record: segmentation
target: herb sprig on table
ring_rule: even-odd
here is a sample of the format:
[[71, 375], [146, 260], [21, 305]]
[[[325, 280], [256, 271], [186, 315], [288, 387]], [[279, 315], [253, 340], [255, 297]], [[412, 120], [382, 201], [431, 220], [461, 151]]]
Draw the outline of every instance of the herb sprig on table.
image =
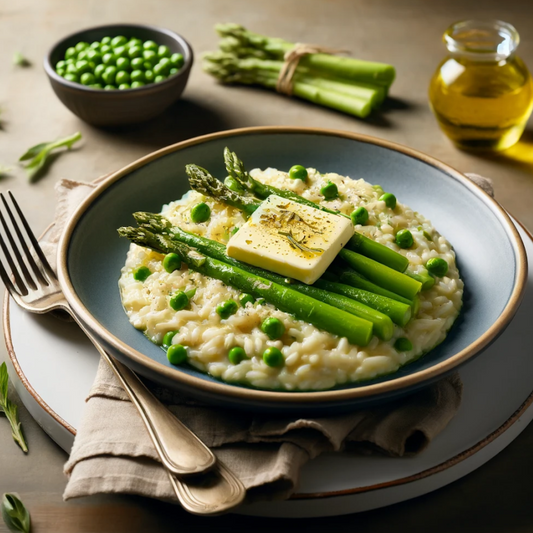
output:
[[[366, 117], [383, 102], [395, 77], [395, 69], [391, 65], [367, 61], [324, 53], [311, 53], [301, 57], [292, 79], [292, 94], [300, 98], [362, 118]], [[215, 28], [221, 37], [218, 51], [205, 53], [203, 69], [223, 83], [258, 85], [278, 91], [278, 78], [284, 66], [285, 55], [296, 47], [295, 43], [254, 33], [236, 24], [218, 24]]]
[[28, 449], [22, 429], [22, 427], [18, 415], [17, 407], [8, 397], [8, 376], [7, 367], [4, 361], [0, 367], [0, 413], [3, 413], [11, 425], [12, 435], [14, 440], [25, 453], [27, 453]]
[[53, 154], [52, 152], [59, 148], [65, 147], [70, 150], [74, 144], [82, 138], [81, 132], [76, 132], [75, 134], [52, 142], [47, 142], [38, 144], [28, 149], [19, 159], [20, 162], [29, 161], [25, 166], [29, 181], [35, 180], [40, 173], [44, 170], [47, 164], [51, 162], [50, 158]]
[[29, 513], [20, 499], [17, 494], [11, 493], [4, 493], [2, 500], [2, 515], [4, 522], [11, 533], [30, 533], [31, 529], [31, 521]]

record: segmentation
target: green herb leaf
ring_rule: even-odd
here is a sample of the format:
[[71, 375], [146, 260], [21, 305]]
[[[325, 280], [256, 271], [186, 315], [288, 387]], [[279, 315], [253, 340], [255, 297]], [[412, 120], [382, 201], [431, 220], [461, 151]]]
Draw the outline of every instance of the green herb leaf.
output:
[[15, 52], [14, 56], [13, 57], [13, 64], [22, 67], [27, 67], [31, 66], [31, 62], [19, 52]]
[[11, 493], [4, 493], [2, 500], [2, 517], [9, 531], [16, 533], [30, 533], [31, 527], [31, 521], [29, 513], [20, 499], [17, 494]]
[[5, 362], [0, 365], [0, 412], [5, 415], [11, 426], [12, 436], [15, 441], [24, 452], [27, 453], [28, 449], [19, 419], [16, 405], [11, 402], [8, 397], [8, 374]]
[[74, 143], [81, 139], [81, 133], [77, 131], [74, 135], [51, 142], [38, 144], [28, 149], [19, 159], [20, 162], [25, 161], [30, 161], [25, 167], [29, 180], [33, 181], [37, 176], [45, 167], [47, 162], [51, 161], [50, 157], [55, 149], [63, 147], [70, 149]]

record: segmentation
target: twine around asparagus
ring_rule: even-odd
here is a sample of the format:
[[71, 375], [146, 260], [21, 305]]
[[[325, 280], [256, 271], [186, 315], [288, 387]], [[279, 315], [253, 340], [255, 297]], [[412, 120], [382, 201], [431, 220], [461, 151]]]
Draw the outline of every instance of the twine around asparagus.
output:
[[284, 62], [279, 74], [276, 86], [276, 91], [286, 95], [291, 96], [293, 92], [293, 79], [300, 60], [304, 55], [321, 53], [335, 55], [333, 54], [349, 53], [346, 50], [330, 48], [321, 46], [301, 43], [296, 43], [295, 46], [284, 54]]

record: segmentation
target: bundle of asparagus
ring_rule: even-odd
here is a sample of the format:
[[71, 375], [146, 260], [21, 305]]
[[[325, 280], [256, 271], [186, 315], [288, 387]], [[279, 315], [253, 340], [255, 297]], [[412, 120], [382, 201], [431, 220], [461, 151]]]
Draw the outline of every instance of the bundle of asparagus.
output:
[[[395, 69], [390, 65], [323, 53], [313, 53], [304, 55], [300, 58], [290, 85], [292, 94], [303, 99], [353, 115], [364, 118], [381, 105], [395, 77]], [[260, 85], [270, 89], [278, 90], [278, 79], [283, 67], [286, 53], [294, 49], [297, 45], [279, 38], [273, 38], [253, 33], [236, 24], [218, 24], [215, 28], [221, 38], [218, 51], [205, 53], [203, 69], [224, 83], [234, 83], [254, 85]]]

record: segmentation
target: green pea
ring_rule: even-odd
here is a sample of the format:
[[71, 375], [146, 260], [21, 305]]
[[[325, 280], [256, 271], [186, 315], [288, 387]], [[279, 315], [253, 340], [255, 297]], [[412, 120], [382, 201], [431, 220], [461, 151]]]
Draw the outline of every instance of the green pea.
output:
[[95, 41], [90, 44], [90, 48], [95, 50], [99, 50], [101, 45], [99, 41]]
[[163, 267], [166, 272], [170, 273], [176, 270], [181, 268], [181, 260], [177, 253], [169, 253], [164, 256], [163, 262]]
[[244, 193], [244, 190], [237, 180], [231, 176], [227, 176], [224, 181], [224, 184], [230, 189], [235, 192], [242, 193]]
[[145, 78], [144, 76], [144, 72], [140, 70], [136, 70], [132, 71], [130, 76], [132, 81], [143, 82], [144, 82]]
[[102, 55], [97, 51], [93, 49], [89, 49], [86, 53], [86, 57], [88, 61], [95, 63], [96, 65], [101, 63], [102, 61]]
[[170, 68], [169, 72], [169, 76], [171, 76], [177, 74], [179, 71], [179, 69], [172, 67], [174, 68]]
[[109, 45], [111, 42], [111, 37], [107, 36], [106, 36], [101, 39], [101, 43], [104, 45]]
[[187, 348], [180, 344], [174, 344], [169, 346], [167, 350], [167, 358], [170, 363], [174, 365], [178, 365], [186, 361], [188, 357]]
[[384, 201], [387, 207], [393, 209], [396, 207], [397, 201], [396, 197], [392, 194], [390, 193], [386, 193], [379, 197], [379, 201]]
[[155, 65], [153, 70], [155, 75], [164, 75], [166, 76], [169, 72], [170, 68], [170, 64], [168, 60], [168, 58], [163, 58], [159, 63]]
[[102, 75], [102, 78], [104, 82], [108, 85], [113, 85], [115, 84], [116, 74], [116, 67], [112, 66], [107, 68]]
[[184, 62], [184, 58], [182, 54], [180, 53], [173, 53], [170, 57], [170, 61], [173, 67], [180, 68], [183, 66]]
[[66, 64], [64, 60], [63, 60], [56, 62], [56, 72], [59, 69], [66, 69], [67, 64]]
[[75, 58], [77, 56], [77, 52], [75, 48], [73, 47], [69, 47], [65, 52], [65, 59]]
[[172, 309], [176, 311], [180, 311], [189, 305], [189, 298], [187, 294], [183, 291], [179, 290], [170, 298], [169, 304]]
[[72, 58], [67, 58], [69, 59], [65, 59], [65, 64], [67, 65], [71, 64], [75, 64], [75, 60]]
[[78, 53], [84, 50], [89, 47], [89, 44], [86, 42], [82, 42], [84, 41], [77, 43], [74, 48], [75, 48], [76, 52], [78, 52]]
[[115, 86], [111, 84], [106, 84], [108, 85], [105, 85], [104, 89], [107, 90], [116, 90], [116, 86]]
[[171, 53], [169, 48], [165, 45], [162, 45], [158, 47], [158, 49], [157, 53], [160, 58], [169, 58], [171, 57]]
[[117, 60], [117, 58], [114, 54], [110, 52], [111, 53], [107, 53], [102, 56], [102, 63], [105, 65], [115, 65]]
[[228, 358], [231, 364], [236, 365], [238, 364], [245, 359], [247, 359], [247, 356], [245, 350], [241, 347], [234, 347], [229, 350], [228, 354]]
[[96, 66], [96, 64], [94, 62], [90, 61], [88, 61], [89, 66], [91, 70], [91, 72], [93, 72]]
[[144, 282], [151, 274], [151, 272], [149, 268], [145, 266], [141, 266], [139, 267], [133, 271], [133, 278], [138, 281]]
[[270, 367], [278, 367], [283, 366], [284, 362], [284, 358], [282, 352], [278, 348], [274, 347], [268, 347], [263, 353], [262, 358], [266, 365]]
[[158, 45], [152, 40], [148, 40], [143, 43], [143, 49], [146, 50], [157, 51], [158, 47]]
[[130, 81], [130, 77], [129, 73], [123, 70], [117, 72], [116, 77], [116, 83], [119, 85], [124, 84], [128, 84]]
[[79, 53], [78, 54], [76, 59], [78, 60], [76, 61], [86, 60], [87, 58], [87, 54], [85, 50], [84, 50]]
[[409, 248], [413, 245], [414, 241], [412, 234], [408, 229], [402, 229], [396, 233], [395, 240], [396, 243], [400, 248], [405, 249]]
[[238, 309], [238, 305], [234, 300], [230, 299], [217, 306], [216, 311], [218, 315], [219, 315], [221, 319], [228, 319], [232, 315], [236, 313]]
[[72, 73], [67, 73], [64, 75], [64, 79], [65, 79], [68, 81], [77, 83], [79, 78], [78, 77], [76, 74]]
[[165, 349], [172, 345], [172, 341], [176, 334], [179, 333], [179, 330], [174, 330], [166, 333], [165, 334], [162, 341], [162, 345]]
[[246, 304], [249, 303], [253, 304], [255, 300], [255, 298], [250, 294], [246, 293], [242, 293], [239, 297], [239, 301], [242, 307], [246, 307]]
[[289, 177], [292, 179], [299, 179], [303, 181], [306, 181], [308, 177], [308, 173], [306, 168], [301, 165], [295, 165], [290, 168], [289, 173]]
[[96, 80], [94, 75], [90, 72], [86, 72], [81, 75], [80, 81], [82, 85], [90, 85], [94, 84]]
[[143, 68], [144, 60], [142, 57], [136, 57], [131, 60], [131, 68], [134, 70], [142, 69]]
[[338, 196], [338, 190], [337, 185], [331, 182], [329, 182], [321, 188], [320, 191], [326, 200], [332, 200], [337, 198]]
[[118, 57], [128, 57], [128, 49], [124, 46], [120, 46], [113, 49], [114, 56], [115, 55], [118, 59]]
[[143, 57], [145, 61], [149, 63], [152, 67], [158, 63], [158, 58], [157, 53], [152, 50], [144, 50], [143, 53]]
[[426, 267], [429, 272], [434, 276], [441, 277], [445, 276], [448, 272], [448, 268], [449, 268], [448, 264], [444, 259], [440, 258], [430, 258], [426, 263]]
[[66, 72], [72, 74], [78, 74], [78, 70], [75, 64], [69, 64], [67, 67]]
[[205, 222], [210, 218], [211, 210], [209, 206], [203, 202], [194, 206], [191, 210], [191, 218], [192, 222], [197, 223], [201, 223]]
[[126, 44], [127, 47], [130, 48], [134, 46], [138, 46], [142, 48], [142, 42], [140, 39], [134, 38], [132, 37]]
[[112, 53], [112, 47], [107, 44], [103, 44], [100, 48], [100, 53], [102, 56], [106, 54], [107, 53]]
[[106, 65], [100, 64], [95, 67], [94, 74], [97, 79], [101, 79], [103, 75], [106, 70]]
[[360, 206], [356, 210], [351, 213], [350, 217], [354, 225], [365, 225], [368, 221], [369, 217], [369, 213], [365, 207]]
[[146, 84], [140, 81], [134, 81], [131, 83], [131, 87], [132, 89], [144, 87], [145, 85]]
[[93, 83], [95, 84], [91, 84], [90, 87], [94, 89], [101, 89], [104, 87], [99, 83]]
[[120, 90], [126, 90], [131, 88], [130, 84], [128, 83], [123, 83], [118, 86], [119, 91]]
[[395, 349], [400, 352], [407, 352], [412, 350], [413, 349], [413, 345], [411, 341], [407, 338], [403, 337], [396, 339], [394, 346]]
[[144, 73], [145, 81], [148, 83], [152, 83], [154, 80], [155, 76], [152, 70], [150, 69], [148, 69], [144, 71]]
[[128, 58], [124, 57], [118, 57], [116, 63], [117, 70], [122, 71], [126, 71], [130, 70], [131, 66], [130, 61]]
[[123, 36], [117, 36], [113, 38], [112, 38], [110, 42], [111, 46], [114, 48], [122, 46], [126, 44], [127, 42], [127, 38]]
[[269, 317], [263, 321], [262, 326], [261, 324], [261, 329], [271, 340], [275, 340], [280, 338], [285, 332], [285, 327], [283, 323], [277, 318]]
[[142, 57], [143, 51], [141, 47], [136, 45], [130, 47], [128, 51], [128, 55], [130, 59]]
[[62, 69], [56, 69], [56, 71], [58, 75], [63, 77], [66, 73], [66, 69], [64, 68], [60, 68]]
[[160, 75], [154, 77], [154, 83], [158, 83], [163, 81], [167, 79], [166, 76]]
[[87, 61], [78, 61], [76, 64], [76, 69], [78, 72], [78, 74], [84, 74], [85, 72], [89, 72], [91, 71], [91, 67]]

